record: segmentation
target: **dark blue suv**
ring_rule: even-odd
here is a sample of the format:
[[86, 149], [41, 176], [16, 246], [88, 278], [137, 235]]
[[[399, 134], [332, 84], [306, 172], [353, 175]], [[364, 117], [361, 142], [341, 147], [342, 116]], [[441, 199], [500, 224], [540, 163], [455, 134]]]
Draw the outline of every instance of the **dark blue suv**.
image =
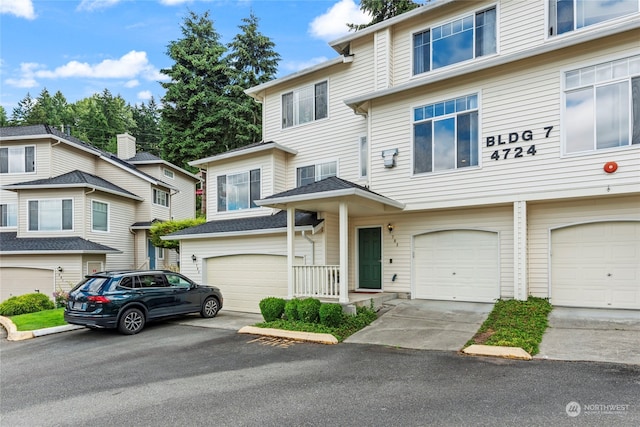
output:
[[123, 334], [135, 334], [141, 331], [147, 322], [166, 317], [199, 312], [203, 318], [214, 318], [222, 307], [223, 299], [220, 290], [216, 287], [198, 285], [179, 273], [162, 270], [150, 270], [146, 271], [128, 270], [101, 272], [89, 275], [69, 292], [69, 296], [64, 314], [64, 318], [67, 323], [94, 328], [117, 328]]

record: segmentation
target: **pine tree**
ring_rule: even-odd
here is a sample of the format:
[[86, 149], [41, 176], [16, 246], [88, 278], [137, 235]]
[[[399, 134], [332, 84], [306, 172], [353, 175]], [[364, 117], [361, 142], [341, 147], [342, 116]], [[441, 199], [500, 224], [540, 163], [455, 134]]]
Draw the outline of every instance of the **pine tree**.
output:
[[29, 124], [27, 121], [37, 101], [31, 97], [30, 93], [26, 93], [28, 94], [23, 99], [18, 102], [18, 106], [14, 108], [12, 113], [11, 120], [12, 125], [20, 126]]
[[141, 150], [159, 156], [160, 154], [160, 144], [161, 140], [160, 129], [160, 113], [158, 105], [152, 96], [147, 105], [143, 102], [138, 106], [133, 107], [132, 112], [136, 126], [132, 133], [135, 138]]
[[371, 23], [363, 24], [347, 24], [350, 30], [357, 31], [414, 9], [421, 6], [421, 5], [410, 0], [360, 0], [360, 10], [369, 13], [372, 17]]

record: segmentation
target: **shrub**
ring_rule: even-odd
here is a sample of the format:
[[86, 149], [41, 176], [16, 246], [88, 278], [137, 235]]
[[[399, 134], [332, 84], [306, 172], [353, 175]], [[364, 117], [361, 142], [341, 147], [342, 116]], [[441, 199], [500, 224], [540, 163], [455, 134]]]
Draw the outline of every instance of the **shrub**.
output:
[[0, 304], [0, 315], [9, 316], [31, 313], [55, 308], [54, 304], [45, 294], [37, 293], [32, 293], [19, 296], [15, 296], [8, 299]]
[[292, 321], [297, 321], [299, 320], [298, 307], [300, 300], [298, 299], [292, 299], [288, 301], [287, 301], [285, 305], [284, 312], [285, 315], [287, 320]]
[[68, 292], [67, 292], [60, 290], [53, 293], [54, 298], [55, 302], [55, 306], [56, 308], [60, 308], [65, 307], [68, 299]]
[[260, 301], [259, 305], [261, 313], [263, 317], [266, 322], [274, 321], [281, 318], [284, 312], [285, 306], [285, 300], [281, 298], [273, 297], [267, 297]]
[[321, 305], [319, 311], [319, 318], [321, 324], [329, 327], [338, 327], [342, 323], [343, 319], [343, 314], [342, 305], [335, 303], [325, 303]]
[[319, 300], [312, 298], [305, 298], [298, 303], [298, 310], [299, 320], [303, 322], [310, 323], [319, 323], [319, 311], [321, 304]]

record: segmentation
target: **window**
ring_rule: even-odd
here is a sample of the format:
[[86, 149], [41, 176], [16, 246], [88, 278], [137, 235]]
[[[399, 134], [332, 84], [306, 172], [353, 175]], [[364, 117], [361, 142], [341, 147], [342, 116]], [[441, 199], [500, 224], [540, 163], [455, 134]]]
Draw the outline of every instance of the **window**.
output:
[[636, 0], [549, 0], [549, 35], [553, 36], [576, 30], [581, 28], [633, 13], [638, 12], [640, 2]]
[[96, 201], [92, 201], [92, 231], [100, 231], [104, 232], [108, 231], [108, 204], [106, 203]]
[[365, 179], [368, 175], [368, 144], [366, 136], [361, 136], [359, 142], [360, 177]]
[[478, 57], [492, 54], [497, 52], [496, 33], [496, 9], [495, 7], [475, 13], [413, 35], [413, 74], [415, 75]]
[[51, 199], [49, 200], [33, 200], [28, 202], [29, 209], [28, 228], [31, 231], [51, 231], [72, 230], [73, 226], [73, 207], [71, 199]]
[[156, 247], [156, 259], [159, 260], [164, 260], [164, 248], [160, 247]]
[[17, 227], [17, 204], [0, 204], [0, 227]]
[[565, 72], [564, 129], [565, 153], [575, 153], [640, 144], [640, 55], [632, 57]]
[[478, 111], [478, 105], [477, 94], [473, 94], [432, 104], [414, 108], [414, 174], [456, 169], [478, 165], [479, 138]]
[[153, 203], [160, 206], [169, 207], [169, 196], [167, 192], [161, 190], [155, 189], [153, 189]]
[[282, 95], [282, 127], [286, 128], [305, 123], [326, 118], [328, 115], [328, 100], [327, 81], [304, 87]]
[[0, 173], [4, 174], [17, 173], [30, 173], [35, 171], [35, 146], [18, 146], [16, 147], [4, 147], [0, 148]]
[[337, 162], [334, 161], [297, 168], [297, 186], [300, 187], [329, 177], [336, 176], [337, 172]]
[[252, 208], [256, 208], [255, 200], [260, 200], [261, 181], [259, 168], [248, 172], [225, 175], [221, 175], [217, 177], [217, 198], [218, 212], [238, 210]]
[[163, 173], [165, 177], [172, 179], [174, 179], [174, 172], [170, 170], [165, 168], [164, 170], [163, 168]]

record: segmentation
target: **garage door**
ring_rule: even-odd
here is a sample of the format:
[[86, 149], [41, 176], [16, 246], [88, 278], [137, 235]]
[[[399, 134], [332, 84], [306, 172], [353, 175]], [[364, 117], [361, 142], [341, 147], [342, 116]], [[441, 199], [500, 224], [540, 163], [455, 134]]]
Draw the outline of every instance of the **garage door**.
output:
[[259, 302], [265, 297], [279, 297], [286, 298], [288, 291], [287, 257], [274, 255], [234, 255], [207, 259], [207, 283], [220, 287], [224, 300], [223, 309], [227, 310], [259, 313]]
[[451, 300], [485, 302], [492, 302], [499, 297], [499, 246], [498, 233], [472, 230], [450, 230], [419, 235], [414, 238], [414, 257], [413, 261], [414, 269], [415, 297], [424, 299]]
[[602, 222], [569, 227], [551, 231], [551, 302], [555, 305], [607, 308], [625, 308], [640, 309], [640, 222]]
[[22, 268], [4, 267], [0, 269], [0, 301], [4, 301], [10, 297], [36, 292], [38, 291], [52, 297], [54, 285], [54, 276], [52, 270]]

